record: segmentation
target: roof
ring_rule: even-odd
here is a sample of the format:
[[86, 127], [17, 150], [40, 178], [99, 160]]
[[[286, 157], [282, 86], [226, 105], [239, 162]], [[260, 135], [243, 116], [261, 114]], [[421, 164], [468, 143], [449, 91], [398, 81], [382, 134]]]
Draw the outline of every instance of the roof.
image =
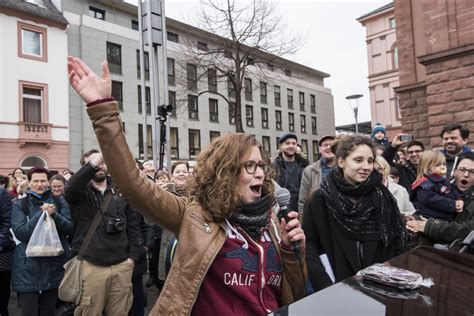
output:
[[363, 15], [355, 20], [359, 21], [362, 20], [373, 15], [375, 15], [382, 12], [387, 10], [393, 7], [395, 3], [391, 2], [368, 13]]
[[0, 0], [0, 13], [19, 17], [39, 23], [64, 29], [68, 26], [68, 22], [63, 15], [50, 0]]
[[[279, 62], [293, 69], [323, 78], [327, 78], [330, 77], [330, 74], [312, 68], [281, 57], [270, 54], [261, 50], [257, 50], [256, 54], [260, 54], [264, 58], [271, 60], [275, 63]], [[178, 30], [180, 30], [213, 39], [217, 41], [228, 41], [230, 40], [220, 36], [199, 28], [193, 26], [171, 18], [166, 17], [166, 24]]]
[[[366, 121], [368, 122], [359, 122], [358, 125], [359, 133], [364, 134], [371, 134], [372, 130], [371, 121]], [[355, 133], [355, 124], [346, 124], [348, 125], [344, 125], [336, 126], [336, 131], [339, 133]]]

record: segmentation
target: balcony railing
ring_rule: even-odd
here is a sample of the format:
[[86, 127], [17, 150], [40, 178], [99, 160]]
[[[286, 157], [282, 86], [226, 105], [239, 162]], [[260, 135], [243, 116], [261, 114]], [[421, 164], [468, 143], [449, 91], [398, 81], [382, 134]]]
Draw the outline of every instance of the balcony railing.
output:
[[51, 130], [52, 124], [44, 123], [39, 123], [19, 122], [19, 139], [20, 147], [24, 147], [26, 143], [41, 143], [46, 144], [47, 148], [51, 145], [52, 141], [51, 134]]

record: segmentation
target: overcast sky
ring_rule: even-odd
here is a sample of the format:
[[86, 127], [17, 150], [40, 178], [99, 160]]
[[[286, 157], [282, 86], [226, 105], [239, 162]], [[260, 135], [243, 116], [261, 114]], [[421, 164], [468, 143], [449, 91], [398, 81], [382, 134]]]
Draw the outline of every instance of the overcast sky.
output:
[[[286, 58], [305, 65], [330, 74], [330, 78], [325, 80], [325, 85], [332, 90], [334, 98], [336, 125], [350, 124], [354, 122], [353, 114], [345, 97], [352, 94], [364, 94], [359, 103], [359, 122], [370, 121], [370, 103], [368, 87], [368, 81], [367, 52], [365, 40], [365, 28], [355, 19], [362, 15], [391, 2], [388, 0], [273, 0], [286, 24], [290, 26], [294, 31], [305, 35], [305, 46], [296, 54]], [[167, 16], [192, 25], [198, 26], [199, 12], [200, 5], [198, 0], [165, 0], [165, 12]]]

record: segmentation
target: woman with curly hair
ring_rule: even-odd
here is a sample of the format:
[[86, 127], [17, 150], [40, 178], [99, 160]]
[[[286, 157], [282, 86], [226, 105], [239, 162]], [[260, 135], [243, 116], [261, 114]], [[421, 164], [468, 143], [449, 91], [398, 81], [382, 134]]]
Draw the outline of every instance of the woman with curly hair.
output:
[[[179, 197], [166, 191], [147, 179], [146, 175], [138, 169], [124, 137], [117, 104], [111, 97], [111, 79], [106, 61], [102, 66], [103, 77], [99, 78], [80, 59], [71, 57], [68, 61], [69, 79], [72, 86], [87, 104], [87, 109], [109, 170], [124, 197], [130, 201], [144, 215], [174, 233], [179, 240], [171, 270], [151, 315], [213, 315], [263, 315], [304, 296], [306, 272], [304, 262], [305, 236], [300, 226], [297, 212], [289, 212], [287, 223], [284, 218], [279, 221], [272, 212], [274, 187], [268, 174], [268, 165], [262, 158], [260, 149], [254, 136], [235, 133], [228, 133], [214, 141], [198, 155], [193, 177], [188, 187], [188, 197]], [[297, 256], [291, 249], [296, 242], [301, 247], [301, 255]], [[92, 165], [99, 165], [101, 161], [91, 160]]]
[[404, 225], [394, 197], [383, 184], [381, 175], [374, 169], [375, 153], [375, 148], [372, 142], [368, 137], [361, 135], [343, 136], [334, 142], [332, 149], [336, 156], [338, 167], [332, 170], [330, 174], [324, 179], [319, 190], [314, 193], [304, 211], [303, 229], [307, 237], [307, 262], [311, 284], [315, 290], [319, 290], [352, 276], [360, 270], [374, 263], [386, 261], [402, 252], [405, 233]]

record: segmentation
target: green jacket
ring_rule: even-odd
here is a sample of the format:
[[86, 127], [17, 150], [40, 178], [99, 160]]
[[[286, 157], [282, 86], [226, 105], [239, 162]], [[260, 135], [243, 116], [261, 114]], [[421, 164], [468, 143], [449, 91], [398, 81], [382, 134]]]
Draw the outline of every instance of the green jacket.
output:
[[467, 193], [465, 198], [464, 211], [456, 216], [455, 221], [449, 222], [432, 218], [428, 220], [425, 227], [424, 234], [431, 238], [434, 242], [450, 243], [457, 239], [464, 239], [474, 228], [474, 188], [471, 188]]

